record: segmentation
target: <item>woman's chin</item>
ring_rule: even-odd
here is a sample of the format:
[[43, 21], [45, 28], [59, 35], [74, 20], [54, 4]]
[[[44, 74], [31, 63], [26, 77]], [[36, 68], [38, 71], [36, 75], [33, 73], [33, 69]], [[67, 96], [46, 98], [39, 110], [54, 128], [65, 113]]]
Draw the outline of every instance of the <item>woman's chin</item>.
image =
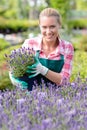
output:
[[53, 42], [55, 40], [51, 39], [46, 39], [46, 42]]
[[45, 37], [44, 36], [45, 40], [49, 41], [53, 39], [52, 37]]

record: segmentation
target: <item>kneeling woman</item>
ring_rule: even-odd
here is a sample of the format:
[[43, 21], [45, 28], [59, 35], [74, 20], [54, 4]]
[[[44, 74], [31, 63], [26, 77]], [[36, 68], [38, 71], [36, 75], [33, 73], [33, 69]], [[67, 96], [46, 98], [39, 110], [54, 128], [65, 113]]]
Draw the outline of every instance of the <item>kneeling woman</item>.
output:
[[27, 89], [30, 91], [32, 90], [34, 83], [34, 81], [37, 81], [38, 84], [40, 84], [42, 78], [46, 83], [48, 82], [61, 86], [63, 83], [64, 79], [69, 80], [71, 74], [74, 51], [73, 47], [71, 43], [60, 38], [59, 35], [59, 30], [61, 27], [61, 17], [57, 10], [56, 10], [52, 8], [46, 8], [40, 13], [39, 20], [39, 24], [41, 32], [41, 36], [39, 37], [32, 38], [28, 39], [26, 39], [22, 46], [22, 47], [29, 48], [35, 50], [36, 54], [35, 58], [35, 62], [32, 66], [28, 67], [27, 72], [31, 76], [25, 76], [20, 78], [16, 78], [10, 73], [9, 73], [11, 81], [15, 86], [21, 86], [22, 89]]

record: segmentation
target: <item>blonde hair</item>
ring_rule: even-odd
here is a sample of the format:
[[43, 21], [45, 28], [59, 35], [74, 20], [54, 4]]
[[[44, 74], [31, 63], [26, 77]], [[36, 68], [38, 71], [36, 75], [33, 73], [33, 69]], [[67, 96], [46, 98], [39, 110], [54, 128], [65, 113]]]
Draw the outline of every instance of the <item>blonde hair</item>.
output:
[[39, 20], [40, 22], [40, 18], [44, 16], [50, 17], [51, 16], [55, 16], [57, 18], [57, 22], [58, 22], [60, 26], [61, 24], [61, 17], [59, 13], [56, 9], [51, 8], [47, 8], [43, 10], [42, 10], [39, 16]]

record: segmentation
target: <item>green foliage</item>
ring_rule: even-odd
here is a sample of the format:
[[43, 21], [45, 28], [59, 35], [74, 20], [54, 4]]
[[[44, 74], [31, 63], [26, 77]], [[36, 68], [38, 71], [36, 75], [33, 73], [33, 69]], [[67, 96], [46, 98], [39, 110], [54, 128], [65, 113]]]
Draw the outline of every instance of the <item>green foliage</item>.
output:
[[1, 0], [0, 3], [1, 8], [0, 11], [0, 15], [4, 17], [5, 18], [12, 18], [10, 19], [14, 18], [18, 18], [18, 1], [20, 0], [11, 1], [13, 0], [8, 0], [8, 2], [5, 0]]
[[82, 50], [87, 51], [87, 35], [84, 35], [80, 41], [80, 50]]
[[14, 9], [10, 9], [12, 10], [7, 10], [3, 15], [3, 17], [8, 19], [9, 17], [9, 19], [12, 18], [10, 19], [17, 18], [17, 11]]
[[68, 21], [68, 25], [70, 29], [77, 28], [81, 28], [79, 29], [83, 28], [87, 28], [87, 19], [73, 19]]
[[0, 51], [10, 46], [9, 42], [5, 41], [4, 39], [0, 38]]
[[38, 20], [34, 21], [36, 20], [32, 21], [24, 20], [16, 20], [14, 19], [8, 20], [1, 18], [0, 19], [0, 32], [3, 33], [13, 33], [22, 32], [28, 30], [28, 28], [33, 28], [38, 26]]
[[57, 0], [53, 1], [55, 0], [50, 0], [50, 3], [51, 7], [55, 8], [59, 11], [62, 16], [63, 22], [63, 24], [64, 26], [67, 21], [67, 17], [70, 11], [70, 0], [65, 0], [67, 1], [63, 0]]
[[76, 78], [79, 73], [82, 79], [87, 78], [87, 52], [81, 51], [76, 51], [74, 55], [74, 59], [72, 72], [71, 81], [76, 79]]
[[4, 14], [7, 10], [8, 11], [9, 8], [7, 7], [3, 8], [2, 6], [0, 9], [0, 16], [4, 16]]
[[85, 29], [83, 33], [84, 33], [84, 35], [74, 36], [76, 37], [72, 39], [72, 43], [74, 47], [75, 50], [78, 50], [83, 51], [81, 50], [86, 51], [87, 51], [87, 37], [85, 33]]
[[76, 6], [77, 10], [87, 10], [87, 0], [80, 0], [76, 1]]
[[1, 76], [0, 77], [0, 90], [4, 90], [8, 88], [10, 90], [14, 88], [14, 87], [11, 82], [9, 78], [8, 72], [7, 74], [6, 72]]

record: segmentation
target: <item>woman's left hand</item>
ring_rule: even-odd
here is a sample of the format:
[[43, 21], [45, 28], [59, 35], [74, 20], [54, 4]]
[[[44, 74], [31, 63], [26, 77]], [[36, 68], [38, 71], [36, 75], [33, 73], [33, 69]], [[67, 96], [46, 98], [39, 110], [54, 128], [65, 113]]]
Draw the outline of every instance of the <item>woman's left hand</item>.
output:
[[34, 57], [35, 61], [36, 62], [32, 65], [27, 67], [28, 68], [26, 72], [30, 74], [29, 78], [31, 78], [37, 76], [39, 74], [46, 75], [48, 71], [48, 68], [47, 68], [41, 64], [38, 58], [36, 57]]

